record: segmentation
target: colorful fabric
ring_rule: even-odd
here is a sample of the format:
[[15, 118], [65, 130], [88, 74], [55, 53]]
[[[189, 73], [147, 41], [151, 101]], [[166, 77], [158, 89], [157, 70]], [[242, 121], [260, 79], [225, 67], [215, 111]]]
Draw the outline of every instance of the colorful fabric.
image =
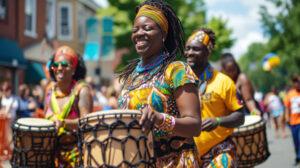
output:
[[162, 30], [166, 33], [168, 33], [168, 21], [164, 14], [163, 13], [159, 8], [149, 5], [143, 5], [139, 10], [136, 16], [136, 18], [140, 17], [141, 16], [145, 16], [150, 18], [159, 25]]
[[[82, 87], [89, 87], [86, 83], [82, 81], [78, 81], [73, 87], [71, 93], [70, 99], [64, 106], [62, 110], [58, 107], [58, 103], [56, 99], [56, 98], [52, 97], [56, 94], [54, 94], [54, 85], [56, 84], [53, 84], [47, 95], [46, 100], [46, 113], [45, 117], [48, 119], [53, 120], [57, 119], [61, 120], [68, 119], [75, 119], [80, 117], [79, 115], [79, 111], [77, 107], [78, 101], [78, 95]], [[77, 164], [79, 160], [78, 159], [79, 155], [77, 147], [77, 142], [73, 142], [70, 144], [62, 144], [58, 143], [55, 159], [56, 168], [74, 168], [76, 164]], [[59, 138], [66, 136], [75, 136], [76, 138], [76, 135], [65, 135], [68, 134], [72, 134], [72, 132], [67, 130], [66, 129], [62, 127], [63, 128], [59, 130], [58, 134]], [[57, 102], [52, 102], [55, 101]]]
[[237, 166], [237, 161], [236, 148], [233, 141], [229, 138], [210, 149], [210, 151], [205, 154], [205, 155], [201, 157], [202, 163], [201, 167], [204, 168], [236, 168]]
[[286, 107], [290, 110], [290, 125], [295, 125], [300, 124], [300, 91], [295, 90], [297, 89], [291, 89], [287, 94], [284, 100], [284, 103]]
[[77, 164], [78, 166], [79, 164], [79, 151], [77, 145], [76, 145], [71, 148], [72, 149], [64, 150], [58, 150], [57, 154], [56, 152], [55, 167], [58, 168], [75, 168]]
[[[241, 102], [237, 97], [236, 88], [234, 82], [227, 76], [215, 70], [213, 72], [213, 77], [208, 81], [206, 91], [204, 95], [200, 95], [201, 99], [202, 116], [202, 120], [209, 118], [221, 117], [226, 116], [239, 109], [243, 106]], [[212, 131], [208, 132], [203, 131], [199, 136], [194, 138], [198, 151], [201, 156], [211, 149], [213, 147], [223, 141], [232, 134], [233, 128], [218, 127]]]
[[[123, 89], [119, 98], [119, 107], [123, 109], [135, 109], [139, 110], [148, 105], [154, 110], [161, 113], [165, 113], [177, 117], [181, 117], [176, 104], [175, 98], [173, 96], [174, 91], [179, 87], [190, 83], [197, 84], [197, 78], [194, 74], [189, 66], [182, 62], [178, 61], [170, 64], [163, 73], [158, 73], [157, 71], [159, 67], [155, 68], [149, 72], [145, 72], [140, 74], [135, 72], [130, 76], [127, 83], [125, 84]], [[177, 137], [156, 127], [154, 130], [155, 152], [159, 157], [157, 159], [157, 167], [163, 167], [167, 168], [172, 167], [179, 167], [188, 163], [193, 167], [197, 167], [195, 148], [192, 139]], [[146, 81], [145, 80], [150, 74], [154, 74], [153, 78]], [[168, 150], [164, 147], [165, 143], [169, 145], [171, 149]], [[174, 139], [173, 143], [167, 143]], [[173, 149], [183, 149], [181, 150], [170, 150]], [[184, 146], [187, 148], [180, 148]]]
[[208, 45], [210, 41], [209, 37], [204, 31], [200, 30], [201, 31], [197, 31], [192, 34], [188, 39], [188, 42], [195, 41], [202, 44], [206, 46], [208, 46]]

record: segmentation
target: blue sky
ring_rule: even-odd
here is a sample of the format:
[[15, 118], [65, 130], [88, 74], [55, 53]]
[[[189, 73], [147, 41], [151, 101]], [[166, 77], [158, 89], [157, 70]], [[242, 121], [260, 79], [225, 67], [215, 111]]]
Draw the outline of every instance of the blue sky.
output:
[[[221, 17], [227, 20], [227, 26], [233, 29], [233, 36], [236, 40], [236, 42], [232, 48], [226, 52], [231, 52], [238, 58], [247, 51], [249, 45], [254, 42], [265, 42], [268, 40], [263, 36], [263, 32], [261, 27], [260, 20], [259, 9], [260, 5], [266, 5], [271, 14], [275, 14], [276, 10], [274, 6], [265, 0], [205, 0], [206, 5], [207, 9], [207, 15], [208, 19], [214, 16]], [[94, 0], [102, 6], [107, 6], [107, 0]]]
[[276, 14], [276, 8], [272, 4], [265, 0], [209, 0], [205, 0], [207, 9], [207, 17], [210, 18], [213, 16], [221, 17], [227, 20], [227, 26], [233, 29], [233, 36], [236, 40], [236, 42], [232, 48], [227, 51], [233, 53], [237, 59], [238, 58], [247, 51], [247, 47], [254, 42], [265, 42], [268, 40], [263, 36], [263, 32], [260, 21], [259, 9], [260, 5], [266, 5], [271, 14]]

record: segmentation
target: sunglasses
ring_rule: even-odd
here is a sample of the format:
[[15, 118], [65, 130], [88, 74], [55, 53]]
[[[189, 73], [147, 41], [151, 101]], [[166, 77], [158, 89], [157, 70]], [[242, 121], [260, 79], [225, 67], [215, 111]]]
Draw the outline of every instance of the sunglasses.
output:
[[66, 68], [70, 66], [70, 64], [66, 61], [63, 61], [59, 62], [53, 62], [52, 66], [55, 68], [58, 68], [60, 64], [63, 68]]

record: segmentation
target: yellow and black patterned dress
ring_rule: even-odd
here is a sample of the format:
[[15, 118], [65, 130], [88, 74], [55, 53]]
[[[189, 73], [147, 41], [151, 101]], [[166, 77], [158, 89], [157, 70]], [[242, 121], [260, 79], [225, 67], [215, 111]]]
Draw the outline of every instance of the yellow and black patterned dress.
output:
[[[174, 93], [177, 88], [186, 84], [198, 82], [197, 78], [188, 65], [180, 61], [176, 61], [168, 65], [165, 71], [161, 73], [158, 72], [159, 66], [149, 71], [140, 73], [136, 72], [133, 72], [125, 84], [119, 99], [119, 106], [123, 109], [133, 109], [140, 110], [147, 105], [158, 112], [162, 113], [166, 113], [179, 119], [180, 115], [178, 110], [174, 96]], [[185, 138], [176, 136], [155, 127], [154, 132], [154, 148], [157, 158], [156, 167], [171, 168], [183, 167], [194, 168], [199, 167], [197, 157], [196, 147], [195, 146], [192, 138]], [[150, 75], [154, 75], [154, 77], [150, 79]]]

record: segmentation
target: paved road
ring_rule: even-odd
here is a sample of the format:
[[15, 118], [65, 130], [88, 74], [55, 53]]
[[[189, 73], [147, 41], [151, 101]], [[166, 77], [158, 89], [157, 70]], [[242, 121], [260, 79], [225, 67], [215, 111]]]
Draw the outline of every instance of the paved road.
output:
[[[265, 162], [257, 166], [256, 168], [295, 168], [295, 166], [293, 166], [294, 162], [295, 155], [294, 148], [291, 135], [290, 130], [287, 126], [288, 137], [284, 139], [281, 138], [277, 139], [275, 137], [274, 130], [269, 127], [268, 125], [267, 129], [267, 133], [269, 145], [269, 148], [271, 155]], [[298, 168], [300, 167], [299, 165]]]

